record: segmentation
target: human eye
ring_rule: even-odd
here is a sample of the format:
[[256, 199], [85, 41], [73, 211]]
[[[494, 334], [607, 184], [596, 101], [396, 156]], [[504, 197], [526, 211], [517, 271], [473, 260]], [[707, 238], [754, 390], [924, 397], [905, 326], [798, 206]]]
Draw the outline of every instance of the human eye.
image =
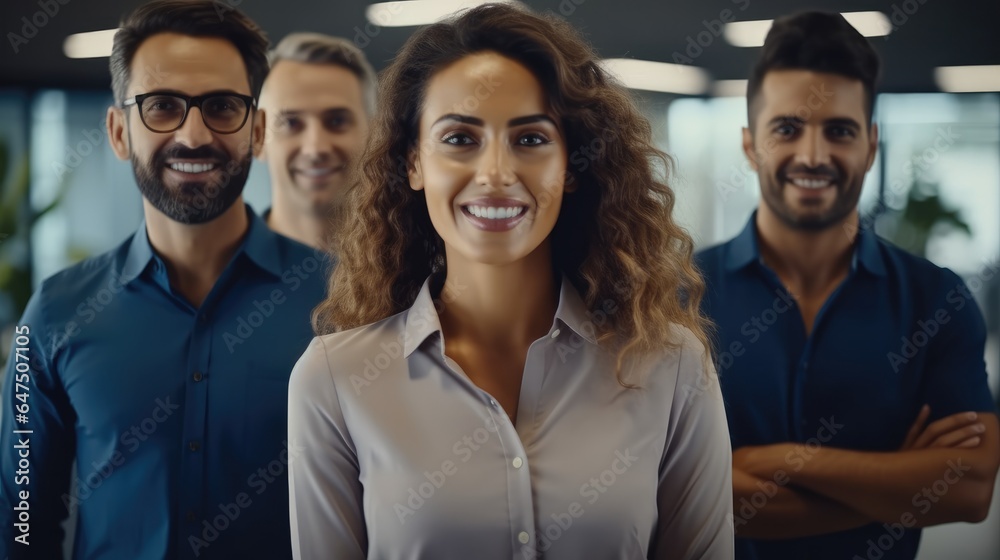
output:
[[832, 138], [845, 140], [854, 138], [856, 136], [855, 131], [848, 127], [836, 125], [828, 128], [827, 132]]
[[218, 95], [205, 98], [202, 107], [211, 113], [222, 116], [226, 116], [241, 113], [245, 106], [243, 101], [236, 97], [228, 95]]
[[350, 119], [344, 115], [334, 115], [325, 119], [324, 126], [331, 131], [338, 131], [347, 127], [350, 123]]
[[517, 140], [517, 144], [521, 146], [538, 146], [551, 143], [548, 137], [539, 133], [532, 132], [521, 135]]
[[275, 124], [277, 129], [283, 132], [293, 132], [301, 128], [301, 121], [298, 117], [284, 115], [278, 117]]
[[462, 132], [451, 132], [446, 134], [442, 137], [441, 142], [449, 145], [458, 146], [467, 146], [475, 143], [474, 139], [467, 134]]
[[794, 136], [798, 131], [799, 127], [792, 123], [783, 123], [776, 126], [773, 130], [774, 134], [780, 137], [784, 138], [788, 138]]
[[179, 99], [171, 96], [153, 96], [146, 99], [144, 105], [144, 109], [148, 112], [156, 112], [161, 113], [177, 111], [180, 107], [182, 103]]

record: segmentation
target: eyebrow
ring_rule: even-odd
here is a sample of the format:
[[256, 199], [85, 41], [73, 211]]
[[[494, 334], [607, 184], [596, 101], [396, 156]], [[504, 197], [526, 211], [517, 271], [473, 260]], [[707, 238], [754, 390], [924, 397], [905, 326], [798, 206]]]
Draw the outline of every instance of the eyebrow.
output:
[[158, 90], [153, 90], [146, 93], [148, 95], [178, 95], [192, 97], [202, 97], [216, 95], [245, 95], [232, 90], [214, 90], [196, 95], [192, 95], [188, 93], [173, 89], [156, 89]]
[[317, 114], [325, 116], [342, 114], [353, 115], [353, 111], [349, 108], [345, 107], [333, 107], [331, 108], [326, 108], [318, 110], [300, 110], [292, 109], [282, 110], [277, 113], [281, 116], [297, 116], [301, 114]]
[[[825, 126], [833, 125], [837, 125], [855, 129], [860, 129], [861, 125], [854, 119], [847, 117], [836, 117], [822, 121]], [[796, 116], [790, 115], [782, 115], [771, 119], [768, 123], [769, 127], [782, 124], [790, 124], [801, 125], [806, 124], [804, 120]]]
[[[537, 114], [519, 117], [509, 120], [507, 124], [512, 127], [539, 122], [548, 122], [553, 126], [557, 126], [554, 120], [546, 114]], [[449, 113], [436, 120], [432, 125], [432, 127], [443, 121], [449, 120], [481, 127], [485, 125], [484, 121], [476, 117], [451, 113]]]
[[837, 125], [856, 129], [860, 129], [861, 125], [855, 120], [851, 118], [843, 117], [838, 118], [834, 118], [828, 119], [823, 124], [830, 125]]

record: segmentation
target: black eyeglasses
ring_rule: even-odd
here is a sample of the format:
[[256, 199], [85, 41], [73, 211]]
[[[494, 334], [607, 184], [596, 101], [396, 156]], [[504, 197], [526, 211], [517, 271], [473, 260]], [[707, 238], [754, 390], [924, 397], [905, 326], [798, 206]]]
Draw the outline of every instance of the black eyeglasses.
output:
[[232, 134], [241, 129], [247, 121], [250, 107], [255, 107], [255, 99], [251, 96], [234, 93], [213, 93], [197, 96], [188, 96], [176, 93], [149, 92], [126, 100], [122, 104], [122, 109], [136, 104], [143, 124], [150, 130], [157, 133], [167, 133], [175, 131], [182, 127], [191, 108], [199, 107], [205, 126], [218, 134]]

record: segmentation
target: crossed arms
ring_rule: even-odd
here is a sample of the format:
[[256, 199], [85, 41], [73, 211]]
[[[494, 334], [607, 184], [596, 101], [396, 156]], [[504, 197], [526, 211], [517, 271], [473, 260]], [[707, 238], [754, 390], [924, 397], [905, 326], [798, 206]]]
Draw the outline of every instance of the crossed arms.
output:
[[1000, 459], [1000, 424], [996, 414], [964, 412], [952, 415], [925, 426], [930, 410], [925, 406], [914, 423], [900, 449], [892, 452], [865, 452], [790, 443], [741, 447], [733, 455], [734, 521], [737, 536], [761, 539], [787, 539], [842, 531], [874, 522], [902, 524], [907, 527], [920, 527], [956, 521], [979, 522], [987, 516]]

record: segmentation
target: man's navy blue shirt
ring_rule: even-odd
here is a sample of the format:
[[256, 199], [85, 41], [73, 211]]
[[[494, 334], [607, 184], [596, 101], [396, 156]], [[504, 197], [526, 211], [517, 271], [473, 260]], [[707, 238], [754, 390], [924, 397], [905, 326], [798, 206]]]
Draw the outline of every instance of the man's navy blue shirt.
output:
[[[761, 261], [754, 214], [741, 234], [730, 241], [699, 253], [696, 258], [708, 285], [702, 308], [717, 325], [717, 366], [726, 406], [733, 448], [784, 442], [806, 443], [811, 439], [831, 447], [864, 451], [892, 451], [900, 448], [923, 403], [931, 406], [931, 420], [967, 410], [996, 412], [988, 386], [984, 359], [986, 330], [981, 312], [962, 280], [954, 273], [897, 248], [864, 229], [858, 231], [851, 271], [818, 312], [811, 334], [807, 335], [799, 309], [774, 272]], [[737, 539], [737, 559], [844, 559], [878, 557], [884, 560], [915, 558], [921, 531], [909, 528], [900, 538], [887, 537], [882, 523], [874, 523], [857, 529], [813, 537], [774, 541]], [[931, 502], [916, 492], [911, 512], [917, 520], [931, 508]], [[738, 528], [743, 505], [735, 503], [734, 516]], [[886, 551], [878, 547], [879, 537], [893, 545]], [[753, 511], [742, 512], [747, 519]]]
[[[78, 506], [73, 558], [123, 560], [291, 558], [288, 506], [287, 462], [298, 450], [286, 444], [287, 386], [291, 369], [312, 338], [310, 312], [324, 297], [330, 261], [310, 248], [274, 233], [248, 208], [249, 227], [245, 238], [200, 308], [196, 308], [170, 287], [164, 261], [151, 249], [144, 224], [118, 248], [49, 277], [31, 299], [17, 330], [25, 335], [16, 341], [4, 378], [0, 441], [2, 473], [0, 557], [52, 560], [63, 556], [61, 523], [71, 506]], [[21, 501], [28, 503], [28, 547], [16, 541]], [[29, 359], [30, 371], [18, 380], [20, 355]], [[20, 466], [16, 447], [30, 449]], [[77, 469], [74, 490], [69, 486], [74, 458]], [[28, 404], [21, 423], [18, 405]], [[29, 471], [23, 479], [15, 474], [19, 469]]]

